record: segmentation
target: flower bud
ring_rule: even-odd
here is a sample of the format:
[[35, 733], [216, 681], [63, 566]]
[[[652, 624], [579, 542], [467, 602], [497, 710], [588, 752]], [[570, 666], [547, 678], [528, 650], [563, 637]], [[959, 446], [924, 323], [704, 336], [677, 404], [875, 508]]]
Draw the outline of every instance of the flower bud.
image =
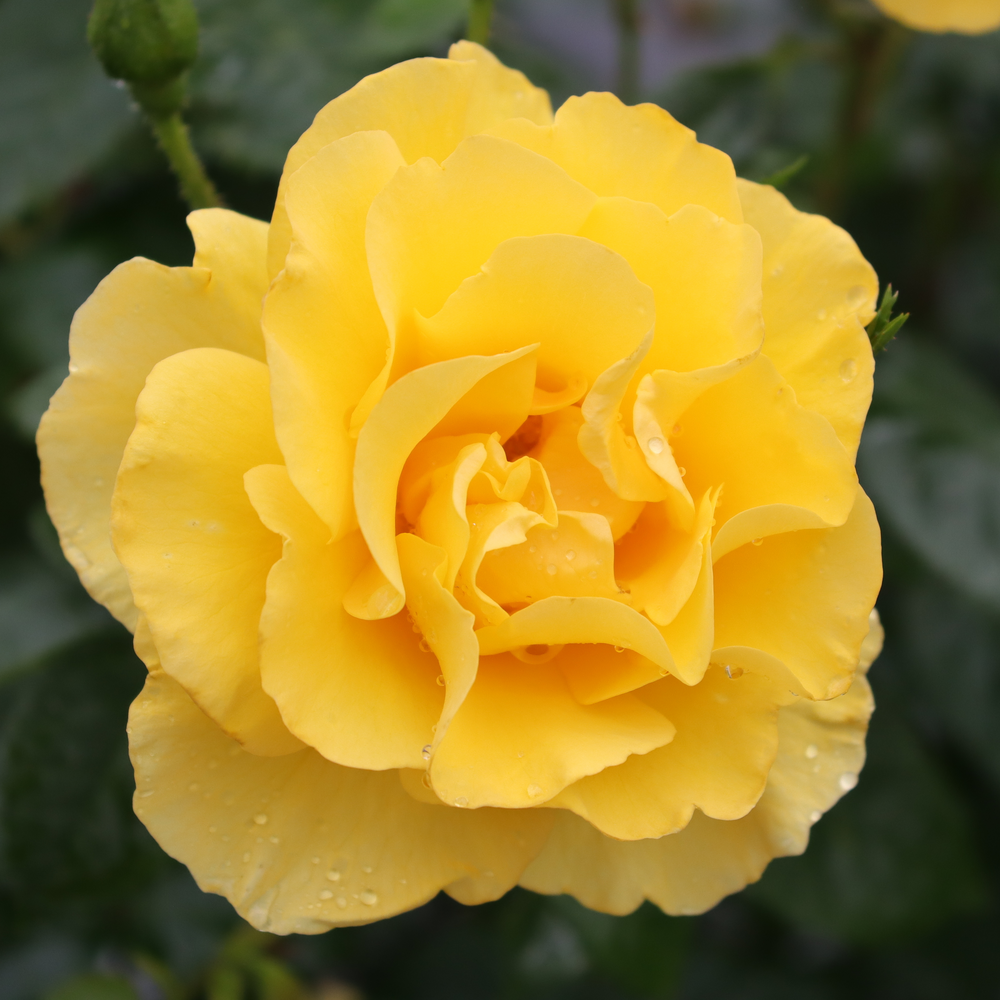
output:
[[198, 33], [197, 15], [190, 0], [96, 0], [88, 24], [88, 40], [108, 75], [128, 83], [136, 99], [149, 114], [168, 115], [180, 107], [184, 94], [182, 76], [193, 63], [197, 55]]

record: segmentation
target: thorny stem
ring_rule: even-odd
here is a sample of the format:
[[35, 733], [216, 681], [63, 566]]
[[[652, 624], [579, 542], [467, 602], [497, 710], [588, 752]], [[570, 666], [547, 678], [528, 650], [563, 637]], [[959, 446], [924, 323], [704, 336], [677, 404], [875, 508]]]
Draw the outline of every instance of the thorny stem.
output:
[[470, 0], [469, 16], [466, 36], [469, 41], [475, 42], [483, 46], [487, 46], [490, 38], [493, 9], [493, 0]]
[[182, 195], [192, 209], [218, 207], [223, 203], [192, 145], [187, 127], [181, 118], [179, 112], [166, 116], [148, 116], [159, 144], [179, 181]]

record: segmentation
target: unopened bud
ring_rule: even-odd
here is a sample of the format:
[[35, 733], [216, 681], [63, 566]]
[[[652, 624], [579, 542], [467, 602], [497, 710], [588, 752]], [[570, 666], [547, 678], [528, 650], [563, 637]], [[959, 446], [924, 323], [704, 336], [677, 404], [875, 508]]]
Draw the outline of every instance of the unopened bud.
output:
[[169, 115], [180, 108], [184, 95], [184, 75], [196, 59], [198, 43], [198, 18], [191, 0], [96, 0], [88, 24], [88, 40], [108, 75], [125, 81], [144, 110], [154, 115]]

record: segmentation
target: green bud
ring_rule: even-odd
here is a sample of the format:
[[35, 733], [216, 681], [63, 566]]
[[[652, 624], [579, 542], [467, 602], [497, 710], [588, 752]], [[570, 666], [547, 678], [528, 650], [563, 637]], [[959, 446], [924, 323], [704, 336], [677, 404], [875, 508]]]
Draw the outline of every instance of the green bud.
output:
[[88, 24], [88, 40], [108, 75], [128, 83], [136, 99], [147, 112], [154, 115], [168, 115], [179, 109], [184, 95], [183, 75], [196, 59], [198, 42], [198, 22], [192, 0], [96, 0]]

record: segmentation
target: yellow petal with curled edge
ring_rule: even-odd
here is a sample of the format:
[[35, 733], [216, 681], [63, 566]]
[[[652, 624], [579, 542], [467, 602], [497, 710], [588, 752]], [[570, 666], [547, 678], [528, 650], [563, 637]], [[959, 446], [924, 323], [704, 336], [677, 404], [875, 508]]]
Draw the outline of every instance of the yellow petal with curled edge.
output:
[[678, 464], [670, 439], [679, 433], [680, 426], [677, 422], [695, 401], [709, 389], [732, 378], [756, 356], [751, 355], [716, 366], [688, 372], [677, 372], [661, 369], [644, 376], [639, 384], [633, 410], [633, 426], [638, 444], [649, 468], [655, 472], [667, 487], [664, 498], [673, 518], [683, 530], [692, 530], [696, 506], [684, 478], [688, 471]]
[[481, 653], [486, 656], [537, 644], [600, 643], [633, 650], [656, 663], [662, 671], [673, 671], [675, 665], [669, 649], [661, 634], [649, 620], [623, 603], [603, 597], [548, 597], [534, 603], [508, 617], [498, 624], [486, 626], [477, 631]]
[[228, 210], [212, 209], [191, 213], [187, 218], [196, 242], [195, 268], [170, 268], [139, 258], [120, 265], [103, 281], [75, 314], [70, 333], [70, 374], [53, 397], [36, 436], [48, 512], [58, 530], [63, 551], [90, 594], [131, 630], [137, 615], [125, 571], [112, 548], [110, 538], [111, 497], [125, 445], [135, 424], [135, 402], [151, 369], [161, 359], [194, 347], [215, 346], [263, 360], [264, 353], [260, 327], [260, 302], [267, 288], [263, 267], [267, 225]]
[[440, 546], [446, 555], [445, 575], [441, 582], [449, 594], [454, 588], [456, 577], [468, 550], [470, 531], [466, 510], [469, 483], [486, 461], [487, 454], [484, 444], [476, 443], [464, 447], [451, 465], [434, 471], [431, 492], [416, 521], [417, 534], [435, 547]]
[[579, 431], [578, 444], [580, 452], [601, 474], [608, 487], [620, 498], [633, 501], [659, 501], [666, 497], [669, 488], [652, 470], [639, 449], [635, 438], [622, 428], [620, 407], [630, 383], [653, 342], [652, 328], [632, 354], [616, 362], [597, 377], [581, 408], [584, 422]]
[[509, 239], [497, 246], [478, 274], [464, 280], [432, 318], [418, 318], [420, 364], [473, 353], [491, 354], [537, 343], [538, 380], [543, 387], [558, 389], [581, 379], [591, 385], [607, 367], [638, 345], [654, 320], [654, 305], [651, 291], [635, 278], [625, 258], [580, 236], [554, 234]]
[[859, 488], [856, 501], [847, 522], [841, 527], [794, 531], [766, 538], [759, 546], [745, 545], [722, 558], [715, 566], [716, 646], [752, 646], [783, 661], [813, 699], [833, 698], [847, 689], [858, 664], [860, 646], [868, 631], [868, 619], [881, 583], [880, 536], [874, 510], [868, 497]]
[[429, 647], [438, 660], [444, 680], [445, 698], [431, 743], [422, 753], [432, 753], [444, 737], [452, 719], [464, 700], [475, 679], [479, 660], [479, 647], [474, 631], [474, 616], [463, 608], [443, 584], [448, 561], [445, 551], [412, 534], [403, 533], [397, 537], [401, 568], [407, 591], [407, 608]]
[[462, 42], [452, 46], [449, 59], [424, 58], [406, 61], [369, 76], [325, 106], [289, 152], [277, 196], [268, 249], [269, 274], [274, 277], [282, 267], [292, 237], [283, 205], [287, 178], [331, 142], [360, 131], [386, 131], [392, 136], [408, 164], [428, 155], [439, 162], [448, 156], [464, 137], [475, 134], [509, 117], [521, 117], [546, 125], [552, 118], [547, 92], [532, 85], [522, 73], [503, 66], [489, 51], [473, 43]]
[[276, 434], [294, 484], [329, 527], [336, 541], [356, 526], [350, 485], [356, 438], [349, 431], [350, 415], [385, 364], [389, 336], [374, 298], [364, 244], [366, 218], [372, 199], [404, 161], [388, 133], [363, 131], [327, 145], [286, 180], [285, 203], [295, 236], [283, 270], [266, 297], [263, 320], [271, 374]]
[[135, 811], [163, 848], [190, 868], [201, 889], [224, 895], [244, 918], [259, 929], [277, 933], [321, 933], [333, 927], [370, 922], [419, 906], [445, 888], [473, 903], [497, 898], [510, 888], [544, 842], [552, 823], [551, 810], [495, 810], [461, 811], [416, 803], [401, 787], [396, 773], [342, 768], [309, 749], [278, 758], [262, 758], [244, 752], [207, 718], [169, 677], [155, 673], [134, 702], [129, 717], [130, 749], [136, 772]]
[[449, 411], [491, 373], [528, 355], [535, 348], [527, 347], [520, 350], [492, 357], [470, 356], [430, 365], [407, 374], [390, 387], [375, 406], [358, 437], [354, 466], [354, 503], [361, 531], [379, 568], [400, 594], [404, 593], [395, 545], [395, 515], [398, 481], [405, 463], [415, 445], [446, 418]]
[[530, 453], [543, 465], [560, 510], [602, 514], [607, 519], [614, 539], [618, 540], [632, 527], [644, 507], [644, 502], [624, 499], [613, 491], [598, 468], [584, 457], [579, 442], [585, 419], [580, 407], [571, 406], [544, 417], [541, 422], [540, 438]]
[[552, 661], [560, 669], [575, 699], [586, 706], [633, 691], [664, 677], [667, 671], [654, 661], [630, 649], [595, 643], [567, 644]]
[[543, 851], [526, 870], [519, 884], [533, 891], [549, 894], [569, 893], [591, 909], [614, 914], [629, 914], [647, 898], [672, 915], [696, 914], [712, 908], [723, 897], [758, 879], [771, 858], [803, 852], [811, 825], [853, 785], [864, 760], [864, 738], [872, 708], [870, 688], [860, 675], [846, 694], [827, 703], [799, 699], [778, 711], [778, 750], [763, 794], [751, 813], [735, 821], [713, 820], [696, 810], [689, 824], [677, 833], [657, 839], [622, 841], [605, 836], [588, 822], [568, 812], [561, 813]]
[[456, 581], [456, 596], [463, 605], [475, 613], [478, 624], [500, 622], [507, 618], [507, 612], [479, 586], [478, 577], [481, 564], [488, 553], [505, 547], [516, 546], [526, 541], [528, 530], [536, 525], [547, 523], [542, 515], [516, 502], [469, 505], [467, 515], [470, 526], [470, 539], [466, 556]]
[[599, 196], [622, 196], [656, 205], [668, 215], [689, 204], [702, 205], [736, 224], [744, 221], [735, 187], [735, 170], [727, 154], [696, 141], [695, 133], [681, 124], [660, 107], [649, 103], [627, 108], [611, 93], [588, 93], [580, 97], [570, 97], [556, 112], [554, 125], [549, 126], [513, 119], [491, 127], [490, 132], [523, 144], [560, 164], [569, 174]]
[[[576, 232], [589, 212], [595, 198], [550, 161], [515, 144], [487, 136], [475, 136], [465, 140], [441, 165], [426, 158], [400, 170], [373, 201], [368, 217], [366, 241], [369, 270], [393, 351], [384, 376], [388, 382], [422, 362], [472, 353], [468, 348], [416, 361], [416, 316], [433, 317], [467, 277], [476, 275], [500, 244], [512, 238]], [[490, 350], [472, 329], [477, 354]], [[491, 322], [488, 314], [476, 314], [476, 328]], [[525, 344], [523, 339], [497, 351]]]
[[[720, 526], [737, 514], [755, 507], [773, 504], [801, 507], [819, 516], [827, 525], [842, 525], [851, 510], [858, 486], [853, 461], [825, 418], [799, 405], [790, 386], [783, 380], [768, 357], [760, 354], [732, 377], [703, 391], [675, 422], [670, 443], [674, 462], [687, 469], [686, 486], [695, 495], [720, 485], [724, 487], [715, 518]], [[664, 384], [650, 403], [650, 411], [655, 414], [660, 400], [668, 398]]]
[[671, 740], [675, 729], [663, 715], [628, 694], [586, 707], [574, 699], [560, 671], [552, 664], [526, 664], [509, 655], [482, 658], [476, 680], [432, 759], [429, 774], [434, 791], [445, 803], [474, 808], [492, 805], [516, 809], [543, 804], [573, 781], [623, 760], [631, 754], [647, 752]]
[[476, 578], [480, 589], [500, 606], [522, 606], [550, 596], [597, 596], [628, 602], [627, 595], [623, 594], [615, 580], [615, 548], [609, 525], [603, 515], [562, 511], [557, 526], [538, 524], [527, 530], [525, 540], [519, 544], [492, 551], [485, 555]]
[[953, 31], [968, 34], [981, 34], [992, 31], [1000, 25], [1000, 5], [994, 0], [872, 0], [882, 11], [906, 25], [917, 30], [941, 33]]
[[[657, 326], [655, 340], [639, 371], [640, 375], [661, 368], [684, 371], [720, 365], [758, 350], [764, 337], [761, 284], [761, 238], [750, 225], [730, 223], [699, 204], [687, 205], [668, 217], [653, 205], [619, 198], [599, 199], [579, 234], [602, 244], [627, 258], [637, 277], [652, 289], [656, 304]], [[703, 264], [711, 259], [711, 268]]]
[[792, 387], [800, 404], [827, 417], [852, 457], [856, 451], [871, 396], [874, 361], [865, 327], [874, 316], [879, 279], [849, 234], [825, 218], [797, 211], [782, 194], [770, 187], [739, 180], [737, 186], [748, 222], [759, 232], [763, 242], [763, 313], [767, 332], [765, 352]]
[[255, 465], [282, 458], [273, 437], [266, 366], [245, 356], [212, 348], [198, 348], [162, 360], [150, 374], [136, 405], [136, 426], [125, 449], [113, 501], [112, 534], [115, 548], [128, 572], [136, 602], [146, 618], [164, 670], [184, 686], [201, 708], [252, 753], [285, 754], [302, 746], [285, 728], [273, 700], [262, 690], [258, 654], [258, 623], [264, 602], [267, 573], [280, 555], [280, 541], [261, 524], [244, 490], [244, 474]]
[[370, 557], [359, 531], [332, 544], [328, 529], [294, 488], [283, 466], [262, 466], [247, 476], [247, 488], [262, 522], [284, 538], [283, 553], [268, 577], [266, 602], [260, 621], [261, 676], [265, 690], [274, 698], [289, 729], [328, 759], [346, 766], [381, 770], [398, 767], [424, 767], [421, 748], [432, 740], [432, 727], [440, 713], [444, 693], [435, 681], [439, 671], [434, 655], [423, 652], [405, 614], [375, 622], [359, 620], [343, 608], [343, 597]]
[[694, 525], [689, 532], [680, 531], [671, 519], [667, 504], [648, 504], [630, 533], [620, 543], [616, 550], [616, 575], [630, 595], [632, 608], [645, 614], [658, 625], [667, 625], [673, 620], [692, 594], [701, 571], [704, 547], [709, 542], [716, 498], [707, 492], [699, 502]]
[[572, 810], [608, 836], [631, 841], [673, 834], [687, 826], [696, 808], [715, 819], [734, 820], [746, 815], [760, 799], [778, 748], [778, 707], [791, 701], [792, 695], [769, 676], [741, 669], [736, 675], [733, 664], [727, 665], [732, 677], [719, 665], [712, 666], [699, 684], [688, 687], [669, 677], [641, 689], [637, 696], [672, 720], [677, 732], [670, 744], [583, 779], [565, 789], [551, 804]]

